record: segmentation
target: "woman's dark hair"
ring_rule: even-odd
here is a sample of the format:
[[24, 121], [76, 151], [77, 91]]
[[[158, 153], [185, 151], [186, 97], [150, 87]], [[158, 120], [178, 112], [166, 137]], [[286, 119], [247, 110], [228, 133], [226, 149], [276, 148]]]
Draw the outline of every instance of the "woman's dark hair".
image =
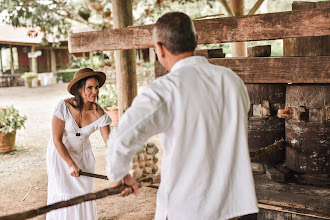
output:
[[[79, 89], [82, 88], [83, 88], [83, 92], [84, 91], [87, 79], [94, 78], [98, 80], [99, 82], [99, 78], [96, 76], [90, 76], [85, 78], [84, 78], [78, 81], [73, 87], [74, 92], [74, 96], [73, 98], [69, 100], [70, 105], [74, 107], [76, 110], [80, 111], [80, 115], [82, 118], [81, 111], [82, 113], [83, 103], [83, 99], [80, 93], [79, 94]], [[97, 96], [97, 102], [98, 100], [98, 94]], [[96, 112], [97, 110], [97, 104], [96, 106]], [[75, 102], [75, 103], [73, 102], [74, 100]]]

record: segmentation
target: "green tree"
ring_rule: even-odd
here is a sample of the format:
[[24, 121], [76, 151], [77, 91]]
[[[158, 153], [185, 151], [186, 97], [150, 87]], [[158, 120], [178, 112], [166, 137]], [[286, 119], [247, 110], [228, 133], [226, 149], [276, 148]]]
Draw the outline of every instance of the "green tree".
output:
[[[47, 36], [51, 35], [57, 38], [67, 38], [69, 29], [73, 26], [88, 27], [95, 30], [100, 30], [112, 28], [112, 5], [110, 0], [0, 0], [0, 12], [6, 15], [4, 19], [5, 22], [14, 26], [33, 27], [37, 27], [41, 32], [45, 33], [44, 42], [47, 43]], [[157, 18], [166, 12], [175, 10], [184, 11], [185, 5], [194, 4], [198, 5], [197, 10], [202, 10], [201, 5], [206, 5], [212, 8], [217, 0], [133, 0], [133, 6], [134, 24], [139, 25], [155, 22]], [[196, 7], [191, 7], [195, 10], [189, 15], [202, 15], [196, 11]], [[39, 33], [31, 31], [30, 35], [36, 35]]]

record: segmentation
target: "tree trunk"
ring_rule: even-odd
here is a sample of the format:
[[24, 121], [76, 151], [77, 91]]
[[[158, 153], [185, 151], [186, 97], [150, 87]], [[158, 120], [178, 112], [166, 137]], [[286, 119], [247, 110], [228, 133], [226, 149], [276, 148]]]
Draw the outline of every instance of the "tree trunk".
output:
[[[129, 108], [134, 98], [137, 94], [137, 87], [136, 64], [135, 50], [116, 50], [115, 53], [116, 78], [117, 82], [118, 96], [118, 103], [119, 117]], [[112, 3], [113, 6], [114, 28], [122, 28], [133, 25], [132, 4], [132, 0], [113, 0]]]
[[[236, 42], [231, 44], [232, 57], [246, 57], [247, 55], [247, 43], [245, 42]], [[234, 14], [237, 16], [243, 16], [244, 14], [244, 0], [232, 0], [230, 1]]]

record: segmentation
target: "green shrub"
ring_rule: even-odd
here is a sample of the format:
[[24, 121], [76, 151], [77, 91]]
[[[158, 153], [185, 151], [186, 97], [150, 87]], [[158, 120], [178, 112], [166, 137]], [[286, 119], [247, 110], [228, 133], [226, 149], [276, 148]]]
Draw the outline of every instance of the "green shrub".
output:
[[31, 72], [26, 72], [20, 77], [28, 81], [30, 80], [31, 81], [35, 78], [37, 77], [37, 73]]
[[73, 78], [74, 73], [80, 69], [64, 69], [66, 70], [61, 70], [57, 71], [56, 76], [58, 82], [61, 78], [63, 82], [70, 82]]

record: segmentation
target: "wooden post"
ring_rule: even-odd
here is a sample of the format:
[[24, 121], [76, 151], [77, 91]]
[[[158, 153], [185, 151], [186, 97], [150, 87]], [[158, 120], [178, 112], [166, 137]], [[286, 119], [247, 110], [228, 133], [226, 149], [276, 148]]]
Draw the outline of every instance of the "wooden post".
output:
[[[116, 79], [117, 83], [118, 95], [118, 103], [119, 117], [123, 116], [122, 115], [131, 104], [134, 98], [137, 94], [137, 87], [136, 64], [136, 56], [134, 50], [116, 50], [115, 53]], [[114, 28], [121, 28], [133, 25], [132, 4], [132, 0], [114, 0], [112, 1], [114, 20]]]
[[[31, 57], [31, 72], [33, 72], [38, 73], [37, 62], [37, 57], [33, 57], [32, 59]], [[35, 46], [32, 46], [31, 48], [31, 52], [35, 53]]]
[[3, 76], [4, 71], [3, 70], [2, 54], [2, 47], [0, 47], [0, 63], [1, 69], [0, 70]]
[[56, 74], [56, 60], [55, 49], [53, 48], [51, 48], [51, 71], [55, 77]]
[[93, 64], [93, 52], [89, 52], [90, 68], [93, 69], [94, 65]]
[[[318, 85], [320, 84], [298, 85], [287, 85], [286, 100], [286, 106], [292, 108], [294, 113], [292, 117], [299, 117], [286, 120], [286, 139], [288, 144], [286, 146], [286, 166], [292, 170], [309, 174], [322, 174], [327, 175], [330, 171], [330, 167], [327, 158], [329, 150], [329, 145], [327, 141], [330, 134], [330, 128], [328, 124], [330, 117], [326, 117], [330, 113], [328, 105], [330, 90], [330, 84]], [[330, 35], [326, 36], [310, 37], [303, 37], [283, 39], [283, 50], [284, 56], [303, 57], [330, 56]], [[322, 2], [293, 2], [292, 7], [292, 11], [328, 8], [330, 8], [330, 1]], [[305, 75], [317, 74], [321, 74], [317, 69]]]
[[[330, 36], [329, 35], [325, 36], [303, 37], [291, 38], [283, 39], [283, 50], [284, 56], [328, 56], [330, 49]], [[293, 2], [292, 7], [293, 11], [303, 10], [320, 9], [330, 8], [330, 1], [323, 2]]]
[[[247, 43], [245, 42], [234, 42], [236, 43], [232, 43], [231, 46], [232, 57], [246, 57], [247, 55]], [[236, 16], [243, 16], [244, 14], [244, 0], [230, 0], [231, 6]]]
[[104, 55], [103, 51], [100, 52], [100, 56], [101, 60], [100, 58], [101, 62], [101, 66], [104, 67]]
[[254, 15], [257, 10], [258, 10], [260, 6], [264, 1], [265, 0], [258, 0], [253, 7], [249, 12], [248, 15]]
[[10, 53], [10, 60], [11, 74], [14, 74], [14, 62], [13, 58], [12, 45], [9, 45]]
[[230, 6], [228, 4], [226, 0], [220, 0], [220, 1], [223, 5], [224, 6], [226, 11], [227, 11], [228, 15], [232, 17], [236, 15], [235, 14], [232, 10]]

